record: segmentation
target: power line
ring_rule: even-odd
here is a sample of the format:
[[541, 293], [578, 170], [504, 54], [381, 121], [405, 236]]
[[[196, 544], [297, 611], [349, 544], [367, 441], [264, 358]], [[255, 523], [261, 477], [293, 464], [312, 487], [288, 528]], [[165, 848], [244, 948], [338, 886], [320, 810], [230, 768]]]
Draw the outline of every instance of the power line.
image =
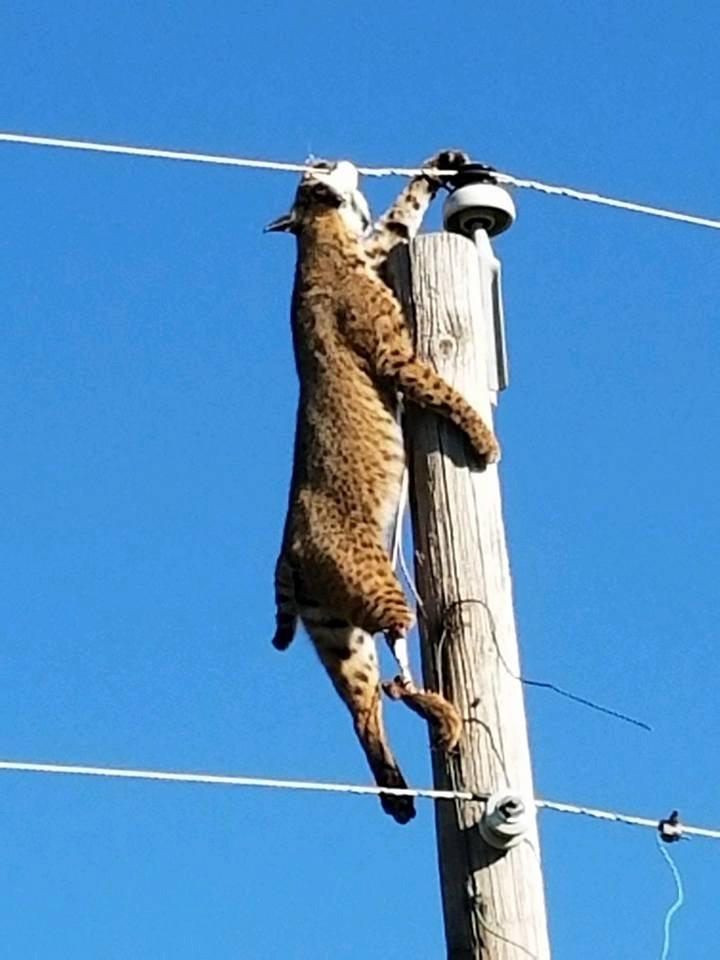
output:
[[653, 206], [609, 197], [595, 193], [582, 191], [569, 187], [545, 184], [539, 181], [523, 179], [501, 173], [494, 175], [498, 182], [512, 185], [520, 188], [536, 190], [550, 195], [561, 196], [626, 210], [632, 212], [663, 218], [715, 229], [720, 229], [720, 220], [693, 215]]
[[[480, 802], [487, 800], [487, 795], [464, 791], [417, 788], [397, 788], [350, 784], [227, 775], [92, 766], [88, 765], [58, 764], [0, 760], [0, 771], [10, 772], [84, 776], [247, 787], [275, 788], [287, 790], [325, 792], [373, 796], [383, 794], [440, 800], [453, 800]], [[567, 814], [574, 814], [658, 830], [658, 820], [536, 798], [534, 802], [537, 809], [545, 809]], [[681, 824], [681, 834], [720, 840], [720, 829], [702, 828]]]
[[95, 152], [201, 163], [289, 172], [303, 172], [310, 169], [306, 164], [300, 164], [250, 159], [181, 151], [74, 140], [0, 132], [0, 141], [11, 143]]
[[246, 787], [276, 788], [286, 790], [342, 793], [362, 795], [376, 795], [383, 794], [445, 800], [463, 799], [470, 800], [485, 799], [469, 793], [459, 794], [453, 791], [366, 786], [361, 785], [226, 775], [102, 767], [82, 765], [54, 764], [26, 762], [0, 761], [0, 771], [89, 776], [141, 780], [147, 780]]
[[[0, 131], [0, 142], [153, 158], [287, 172], [303, 172], [311, 168], [306, 164], [246, 158], [155, 148], [131, 146], [20, 134]], [[579, 190], [571, 187], [547, 184], [540, 181], [521, 178], [502, 172], [493, 172], [492, 176], [497, 182], [517, 187], [626, 210], [633, 212], [720, 230], [720, 220], [685, 213]], [[357, 166], [361, 174], [372, 177], [395, 176], [414, 176], [425, 172], [449, 176], [458, 172], [402, 167], [377, 167]]]
[[[536, 799], [536, 806], [540, 809], [547, 809], [562, 813], [574, 814], [607, 821], [617, 822], [632, 826], [638, 826], [658, 829], [658, 820], [654, 819], [628, 815], [622, 813], [552, 801]], [[691, 835], [713, 839], [720, 839], [720, 829], [713, 829], [688, 826], [682, 823], [680, 832], [684, 835]]]

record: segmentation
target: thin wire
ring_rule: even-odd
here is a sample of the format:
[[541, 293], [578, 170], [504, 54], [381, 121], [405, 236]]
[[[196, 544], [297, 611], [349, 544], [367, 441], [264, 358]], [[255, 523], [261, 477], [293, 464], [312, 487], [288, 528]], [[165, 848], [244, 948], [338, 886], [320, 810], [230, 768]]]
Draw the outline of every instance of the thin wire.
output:
[[529, 948], [511, 939], [503, 934], [497, 929], [490, 925], [485, 919], [482, 912], [482, 907], [475, 914], [484, 930], [501, 941], [515, 948], [534, 960], [538, 960], [537, 954], [533, 953]]
[[461, 795], [453, 791], [383, 787], [348, 784], [224, 775], [103, 767], [80, 765], [54, 764], [27, 762], [0, 761], [0, 771], [28, 772], [46, 774], [74, 775], [143, 780], [148, 780], [246, 787], [260, 787], [290, 790], [344, 793], [362, 795], [384, 795], [445, 800], [476, 800], [484, 798], [466, 792]]
[[[551, 682], [529, 679], [512, 671], [501, 650], [498, 642], [494, 616], [489, 606], [485, 601], [475, 598], [467, 598], [451, 602], [445, 609], [443, 615], [443, 626], [438, 650], [436, 671], [438, 678], [439, 689], [443, 691], [442, 649], [447, 633], [447, 617], [450, 612], [466, 603], [476, 603], [482, 606], [488, 615], [494, 644], [500, 661], [510, 676], [521, 684], [550, 690], [565, 698], [651, 732], [653, 728], [645, 722], [564, 689]], [[406, 466], [403, 475], [395, 522], [394, 536], [391, 556], [393, 569], [398, 569], [398, 561], [406, 582], [414, 596], [418, 609], [424, 612], [424, 605], [416, 586], [414, 578], [407, 565], [402, 544], [402, 526], [407, 508], [408, 488], [408, 472]]]
[[463, 598], [453, 601], [445, 608], [442, 619], [443, 625], [441, 636], [441, 644], [448, 630], [447, 622], [449, 614], [460, 608], [465, 604], [478, 604], [486, 611], [489, 620], [491, 636], [500, 662], [508, 674], [515, 680], [526, 686], [548, 689], [562, 697], [578, 703], [592, 709], [643, 729], [649, 732], [653, 732], [653, 728], [645, 722], [586, 698], [573, 693], [551, 682], [530, 679], [514, 672], [508, 663], [500, 647], [494, 614], [486, 601], [476, 598]]
[[[608, 821], [618, 822], [633, 826], [640, 826], [658, 829], [658, 820], [627, 815], [620, 813], [553, 801], [536, 799], [535, 804], [538, 809], [547, 809], [562, 813], [575, 814]], [[720, 830], [682, 825], [682, 834], [720, 840]]]
[[519, 677], [515, 677], [524, 685], [550, 690], [565, 698], [638, 727], [652, 733], [654, 728], [646, 722], [573, 693], [551, 682], [541, 681]]
[[417, 607], [421, 610], [425, 608], [416, 586], [414, 578], [408, 567], [403, 546], [402, 536], [405, 514], [406, 516], [409, 488], [409, 481], [407, 465], [403, 471], [395, 521], [391, 558], [393, 569], [400, 570], [414, 597]]
[[400, 567], [407, 585], [408, 584], [415, 599], [418, 609], [424, 610], [424, 605], [422, 600], [416, 587], [414, 578], [408, 566], [405, 555], [403, 546], [401, 541], [399, 553]]
[[[247, 787], [258, 787], [305, 791], [343, 793], [361, 795], [386, 795], [445, 800], [457, 800], [475, 802], [486, 800], [488, 796], [467, 791], [415, 788], [396, 788], [365, 785], [334, 783], [198, 773], [187, 773], [141, 769], [134, 769], [0, 760], [0, 771], [66, 775], [76, 775], [141, 780], [148, 780]], [[562, 813], [575, 814], [632, 825], [659, 829], [657, 819], [636, 817], [614, 812], [535, 798], [536, 809], [547, 809]], [[720, 840], [720, 830], [695, 827], [682, 824], [682, 834]]]
[[[89, 151], [211, 164], [288, 172], [302, 172], [311, 169], [307, 164], [302, 164], [161, 149], [29, 135], [0, 131], [0, 142]], [[600, 194], [582, 191], [570, 187], [553, 185], [500, 172], [493, 172], [492, 176], [496, 182], [545, 193], [617, 208], [633, 212], [720, 230], [720, 220], [693, 215], [667, 209], [609, 197]], [[357, 166], [358, 172], [370, 177], [400, 176], [407, 177], [427, 173], [450, 176], [458, 172], [406, 167], [377, 167]]]
[[289, 172], [303, 172], [309, 169], [308, 165], [283, 162], [250, 159], [181, 151], [74, 140], [0, 132], [0, 141], [11, 143], [134, 156], [222, 165]]
[[673, 916], [682, 906], [684, 902], [684, 891], [681, 877], [677, 868], [667, 848], [666, 843], [662, 841], [660, 835], [657, 835], [657, 843], [660, 851], [670, 868], [675, 882], [676, 890], [676, 900], [669, 909], [666, 915], [664, 923], [664, 939], [661, 957], [661, 960], [667, 960], [670, 950], [670, 928]]
[[393, 569], [397, 569], [401, 550], [402, 532], [407, 503], [408, 489], [408, 474], [407, 467], [404, 467], [401, 482], [400, 492], [397, 505], [394, 528], [393, 539], [391, 554], [391, 561]]
[[595, 193], [582, 191], [569, 187], [546, 184], [538, 181], [519, 178], [512, 175], [501, 173], [493, 173], [493, 177], [497, 182], [542, 192], [549, 195], [562, 196], [572, 199], [608, 206], [634, 212], [715, 229], [720, 229], [720, 220], [693, 215], [667, 209], [609, 197]]

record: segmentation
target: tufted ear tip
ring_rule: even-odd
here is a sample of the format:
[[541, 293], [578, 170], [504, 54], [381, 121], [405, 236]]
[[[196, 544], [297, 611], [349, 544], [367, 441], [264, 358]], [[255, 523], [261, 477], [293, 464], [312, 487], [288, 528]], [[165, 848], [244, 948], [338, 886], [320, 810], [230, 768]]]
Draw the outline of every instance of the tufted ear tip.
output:
[[292, 211], [277, 218], [266, 225], [263, 232], [292, 232], [296, 223], [294, 215]]

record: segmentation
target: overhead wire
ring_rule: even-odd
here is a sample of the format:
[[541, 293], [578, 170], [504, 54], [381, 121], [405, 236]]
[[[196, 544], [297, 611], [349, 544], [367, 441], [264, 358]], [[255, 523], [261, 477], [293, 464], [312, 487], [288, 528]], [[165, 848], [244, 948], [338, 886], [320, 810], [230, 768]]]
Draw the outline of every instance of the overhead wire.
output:
[[[222, 785], [240, 787], [258, 787], [365, 795], [385, 794], [438, 800], [481, 801], [488, 798], [467, 791], [378, 787], [362, 785], [252, 777], [61, 764], [0, 761], [0, 771], [8, 772], [71, 775]], [[301, 173], [312, 168], [307, 164], [173, 150], [4, 132], [0, 132], [0, 142], [121, 155], [284, 172]], [[712, 229], [720, 230], [720, 219], [696, 215], [525, 178], [499, 171], [492, 174], [493, 180], [498, 183], [595, 204]], [[651, 818], [632, 816], [616, 812], [535, 798], [535, 808], [658, 830], [658, 822]], [[662, 960], [667, 960], [670, 946], [670, 925], [675, 912], [683, 905], [684, 895], [681, 878], [674, 863], [658, 835], [658, 847], [671, 868], [678, 896], [665, 917]], [[371, 177], [398, 176], [408, 177], [426, 173], [453, 175], [457, 172], [404, 167], [378, 167], [358, 166], [359, 173]], [[408, 580], [412, 584], [402, 553], [402, 509], [399, 509], [393, 551], [395, 563], [399, 557]], [[720, 830], [683, 825], [682, 835], [720, 839]]]
[[[162, 148], [145, 147], [7, 132], [0, 132], [0, 142], [26, 145], [95, 152], [257, 169], [299, 173], [312, 169], [308, 164], [202, 153], [195, 151], [180, 151]], [[548, 184], [538, 180], [523, 178], [501, 171], [491, 173], [496, 182], [520, 188], [616, 208], [632, 212], [714, 229], [720, 230], [720, 219], [690, 214], [665, 208], [612, 197], [567, 186]], [[371, 177], [398, 176], [407, 177], [428, 173], [452, 176], [458, 171], [433, 170], [429, 168], [385, 166], [357, 166], [359, 173]]]
[[[69, 775], [231, 786], [271, 788], [286, 790], [324, 792], [363, 795], [378, 795], [382, 794], [439, 800], [451, 800], [481, 802], [488, 799], [486, 795], [466, 791], [417, 788], [397, 788], [366, 785], [245, 776], [130, 768], [107, 767], [87, 765], [0, 760], [0, 772], [33, 773], [55, 775]], [[538, 810], [545, 809], [566, 814], [575, 814], [628, 825], [658, 829], [658, 820], [560, 802], [536, 798], [534, 804]], [[703, 828], [682, 824], [682, 835], [720, 840], [720, 829]]]

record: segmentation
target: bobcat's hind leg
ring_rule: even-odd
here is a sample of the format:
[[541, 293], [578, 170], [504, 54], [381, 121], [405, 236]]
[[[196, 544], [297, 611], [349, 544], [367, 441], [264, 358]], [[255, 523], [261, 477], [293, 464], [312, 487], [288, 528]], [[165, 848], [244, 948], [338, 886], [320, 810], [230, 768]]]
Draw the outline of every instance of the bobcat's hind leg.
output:
[[[356, 735], [361, 745], [378, 786], [405, 789], [407, 785], [389, 745], [382, 718], [382, 697], [377, 656], [373, 638], [364, 631], [337, 618], [305, 622], [317, 651], [337, 691], [349, 709], [352, 716]], [[412, 797], [390, 795], [380, 793], [382, 808], [399, 823], [405, 824], [416, 815]]]
[[312, 580], [315, 597], [322, 606], [335, 611], [351, 623], [371, 634], [382, 633], [391, 638], [406, 636], [414, 622], [414, 617], [392, 568], [387, 552], [370, 526], [355, 524], [352, 530], [346, 531], [331, 544], [318, 544], [313, 553], [308, 579]]

